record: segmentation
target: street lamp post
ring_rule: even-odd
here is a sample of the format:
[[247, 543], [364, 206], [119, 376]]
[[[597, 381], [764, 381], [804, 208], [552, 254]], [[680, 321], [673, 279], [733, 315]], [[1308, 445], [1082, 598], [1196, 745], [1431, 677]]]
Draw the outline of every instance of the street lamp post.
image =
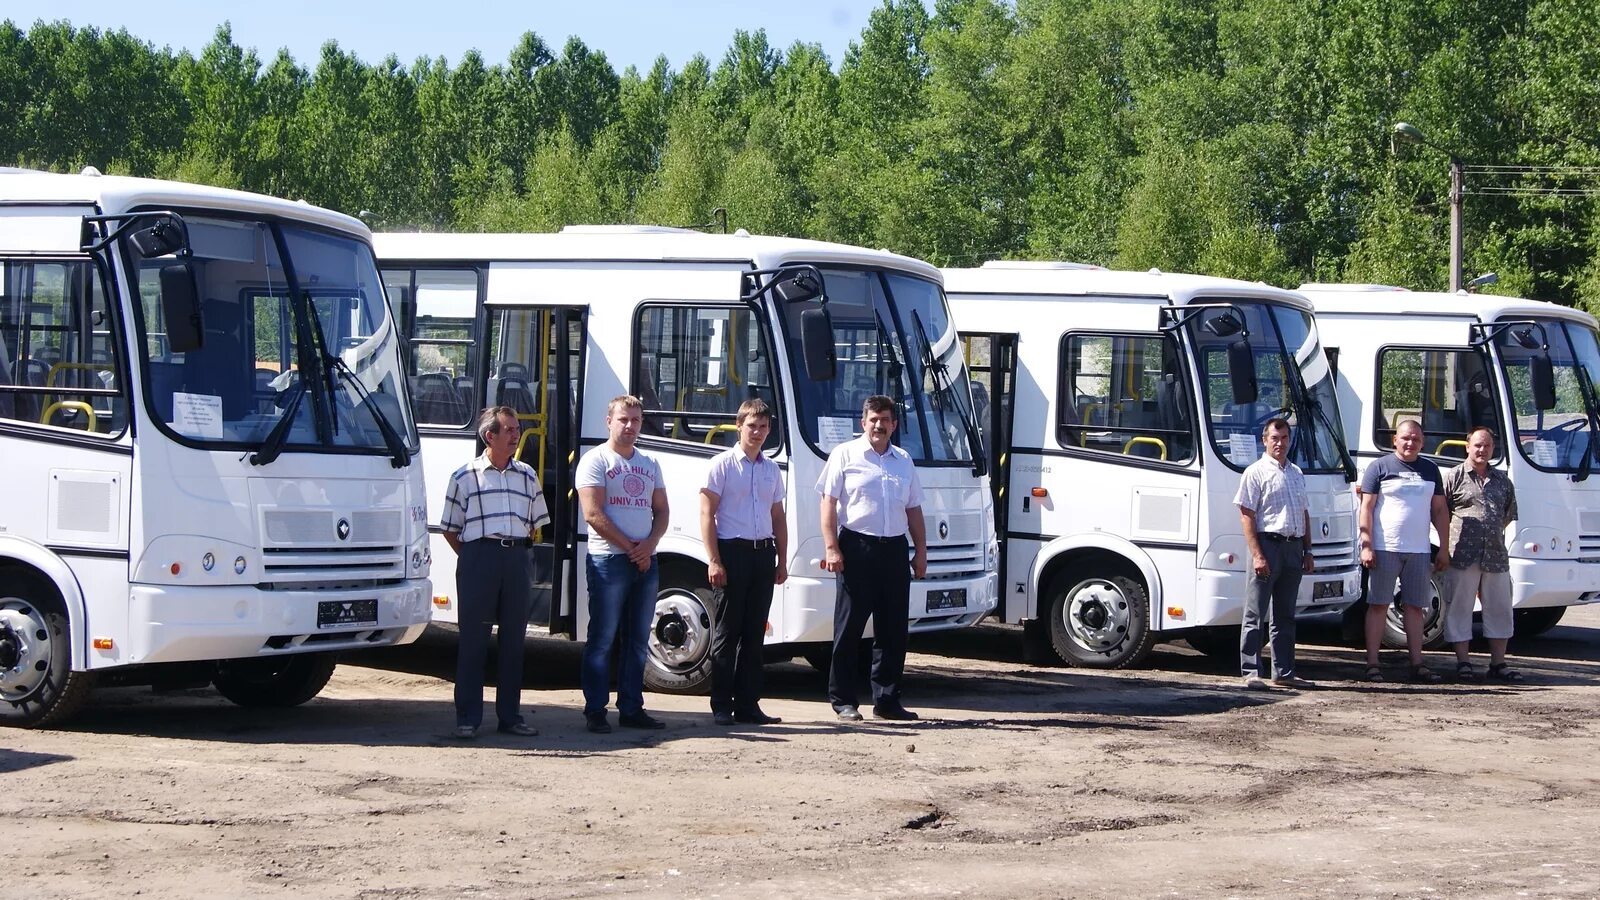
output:
[[1449, 290], [1453, 293], [1461, 290], [1463, 267], [1463, 162], [1455, 152], [1428, 141], [1420, 129], [1410, 123], [1398, 122], [1393, 127], [1393, 134], [1399, 141], [1424, 145], [1443, 153], [1448, 157], [1450, 165], [1450, 235]]

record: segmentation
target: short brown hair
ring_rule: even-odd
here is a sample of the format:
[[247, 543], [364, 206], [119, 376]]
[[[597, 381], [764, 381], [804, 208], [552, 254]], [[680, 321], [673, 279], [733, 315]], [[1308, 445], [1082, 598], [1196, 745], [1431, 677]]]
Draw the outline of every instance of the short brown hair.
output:
[[1483, 425], [1479, 425], [1470, 429], [1465, 437], [1469, 442], [1473, 436], [1480, 432], [1487, 433], [1492, 442], [1498, 443], [1498, 438], [1495, 432], [1490, 427]]
[[481, 411], [477, 419], [476, 430], [479, 437], [487, 443], [488, 434], [497, 434], [501, 431], [500, 415], [505, 415], [517, 420], [516, 410], [510, 406], [500, 405], [488, 407]]
[[736, 425], [743, 425], [747, 419], [755, 417], [767, 418], [770, 423], [773, 417], [772, 411], [765, 401], [759, 398], [752, 398], [743, 402], [737, 411], [736, 420]]
[[643, 402], [637, 397], [630, 394], [625, 394], [614, 397], [610, 400], [607, 407], [607, 417], [611, 416], [620, 408], [626, 408], [631, 407], [643, 410]]
[[892, 420], [898, 422], [897, 408], [894, 400], [886, 395], [876, 394], [868, 397], [863, 401], [862, 416], [864, 420], [871, 412], [889, 412]]
[[1292, 429], [1287, 419], [1283, 417], [1275, 416], [1265, 420], [1262, 432], [1263, 436], [1269, 432], [1277, 428], [1281, 428], [1287, 432], [1292, 433]]

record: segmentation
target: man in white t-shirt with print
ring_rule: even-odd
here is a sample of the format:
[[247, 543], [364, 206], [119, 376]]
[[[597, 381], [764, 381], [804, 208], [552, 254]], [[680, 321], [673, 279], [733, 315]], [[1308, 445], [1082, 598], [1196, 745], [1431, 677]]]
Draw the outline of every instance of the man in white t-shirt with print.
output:
[[584, 454], [577, 465], [575, 483], [588, 532], [586, 570], [589, 601], [589, 619], [581, 673], [587, 729], [598, 734], [612, 731], [605, 714], [609, 699], [610, 655], [614, 643], [618, 652], [617, 710], [619, 723], [624, 727], [658, 729], [666, 724], [646, 713], [643, 706], [643, 678], [659, 580], [656, 547], [669, 526], [668, 502], [658, 462], [634, 446], [642, 424], [642, 402], [627, 394], [610, 401], [606, 417], [608, 441]]
[[1441, 679], [1423, 664], [1422, 633], [1432, 591], [1431, 574], [1450, 565], [1444, 540], [1430, 560], [1430, 524], [1442, 537], [1449, 535], [1449, 513], [1440, 472], [1434, 463], [1420, 457], [1424, 436], [1421, 425], [1413, 419], [1400, 422], [1393, 437], [1395, 452], [1369, 463], [1362, 477], [1359, 522], [1361, 564], [1369, 569], [1365, 634], [1367, 667], [1364, 678], [1372, 683], [1384, 681], [1378, 658], [1389, 606], [1396, 598], [1397, 581], [1413, 682], [1436, 683]]

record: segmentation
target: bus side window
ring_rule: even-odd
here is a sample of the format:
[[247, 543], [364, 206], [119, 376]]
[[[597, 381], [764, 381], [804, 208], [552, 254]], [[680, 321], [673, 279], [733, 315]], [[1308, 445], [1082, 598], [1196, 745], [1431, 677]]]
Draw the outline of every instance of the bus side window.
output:
[[429, 270], [384, 269], [383, 276], [386, 291], [396, 305], [399, 320], [407, 335], [406, 368], [417, 423], [422, 426], [455, 427], [469, 425], [476, 410], [483, 405], [477, 393], [477, 374], [473, 368], [478, 338], [477, 320], [479, 273], [473, 269]]
[[0, 260], [0, 385], [0, 419], [32, 425], [47, 425], [110, 436], [124, 432], [128, 417], [127, 397], [119, 374], [121, 350], [115, 335], [113, 319], [97, 270], [87, 261]]
[[[723, 448], [736, 443], [736, 419], [739, 406], [748, 399], [762, 399], [776, 412], [777, 396], [772, 374], [770, 345], [755, 315], [745, 307], [642, 306], [637, 323], [631, 390], [644, 404], [646, 433]], [[778, 446], [780, 429], [774, 428], [766, 446]]]
[[1179, 357], [1169, 338], [1145, 335], [1070, 333], [1063, 338], [1061, 372], [1057, 401], [1057, 435], [1064, 446], [1173, 463], [1184, 463], [1192, 459], [1194, 447], [1188, 387], [1178, 363]]

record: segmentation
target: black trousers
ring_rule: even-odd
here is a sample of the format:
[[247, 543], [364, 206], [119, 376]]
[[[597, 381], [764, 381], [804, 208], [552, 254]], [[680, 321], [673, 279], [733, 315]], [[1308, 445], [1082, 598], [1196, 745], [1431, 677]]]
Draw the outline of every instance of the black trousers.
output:
[[530, 549], [522, 543], [507, 547], [492, 539], [462, 543], [457, 565], [458, 619], [459, 637], [454, 699], [457, 725], [477, 727], [482, 724], [485, 669], [491, 624], [498, 627], [497, 650], [496, 711], [499, 726], [507, 727], [523, 720], [519, 712], [525, 641], [531, 595]]
[[757, 709], [762, 692], [764, 636], [774, 589], [776, 552], [770, 541], [759, 549], [750, 541], [718, 540], [719, 553], [727, 578], [717, 616], [713, 641], [710, 701], [713, 712], [749, 713]]
[[838, 541], [844, 567], [837, 584], [833, 650], [829, 679], [829, 698], [834, 708], [857, 705], [857, 678], [860, 640], [868, 617], [872, 616], [875, 634], [870, 682], [874, 704], [900, 702], [907, 637], [911, 573], [907, 537], [876, 538], [841, 528]]

